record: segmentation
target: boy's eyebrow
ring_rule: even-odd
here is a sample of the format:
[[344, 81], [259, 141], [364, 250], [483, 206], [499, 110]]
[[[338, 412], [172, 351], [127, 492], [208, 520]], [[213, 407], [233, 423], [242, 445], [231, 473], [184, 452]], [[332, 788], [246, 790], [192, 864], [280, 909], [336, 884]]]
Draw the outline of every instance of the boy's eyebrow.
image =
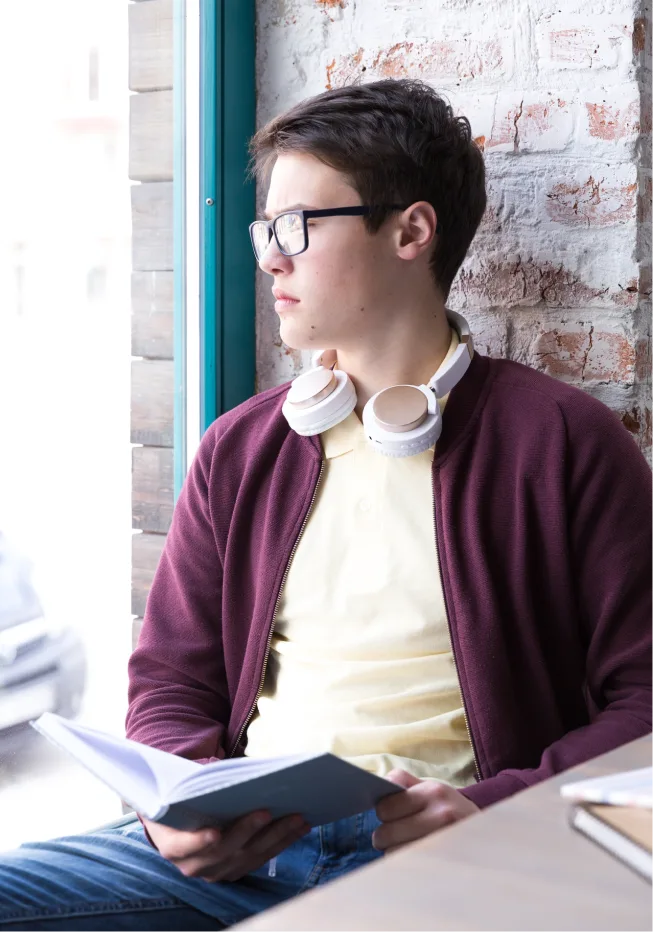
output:
[[296, 203], [285, 208], [275, 213], [270, 213], [272, 212], [266, 210], [264, 213], [264, 217], [268, 220], [271, 220], [274, 216], [278, 216], [279, 214], [294, 210], [310, 210], [317, 209], [307, 204], [301, 203]]

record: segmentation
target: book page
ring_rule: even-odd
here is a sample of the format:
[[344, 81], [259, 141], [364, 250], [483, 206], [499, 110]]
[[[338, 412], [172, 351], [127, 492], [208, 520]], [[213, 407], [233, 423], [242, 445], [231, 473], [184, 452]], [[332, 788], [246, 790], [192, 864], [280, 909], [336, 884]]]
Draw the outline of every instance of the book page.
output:
[[200, 772], [189, 775], [179, 782], [170, 801], [180, 801], [205, 792], [247, 781], [263, 775], [287, 768], [307, 760], [312, 760], [322, 755], [316, 754], [302, 754], [260, 759], [256, 758], [233, 758], [200, 766]]
[[653, 809], [653, 768], [648, 767], [609, 775], [562, 785], [560, 792], [563, 797], [578, 802], [591, 802]]
[[192, 773], [202, 769], [201, 765], [174, 755], [120, 737], [107, 734], [62, 718], [54, 713], [44, 713], [32, 726], [59, 747], [69, 753], [103, 782], [118, 793], [124, 801], [146, 816], [156, 813], [177, 782]]

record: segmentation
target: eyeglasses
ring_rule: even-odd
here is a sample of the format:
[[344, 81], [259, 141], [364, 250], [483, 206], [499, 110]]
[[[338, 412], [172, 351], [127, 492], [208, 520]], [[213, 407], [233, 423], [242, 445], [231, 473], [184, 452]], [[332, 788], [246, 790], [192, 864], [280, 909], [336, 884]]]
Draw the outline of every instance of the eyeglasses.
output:
[[[286, 256], [295, 256], [307, 250], [309, 244], [308, 227], [308, 220], [314, 218], [341, 216], [365, 216], [376, 210], [402, 211], [407, 208], [394, 205], [382, 205], [378, 207], [362, 206], [309, 210], [296, 210], [284, 212], [270, 221], [258, 220], [250, 224], [249, 228], [252, 245], [257, 261], [260, 261], [268, 247], [273, 234], [280, 252]], [[440, 233], [441, 228], [439, 222], [435, 233]]]

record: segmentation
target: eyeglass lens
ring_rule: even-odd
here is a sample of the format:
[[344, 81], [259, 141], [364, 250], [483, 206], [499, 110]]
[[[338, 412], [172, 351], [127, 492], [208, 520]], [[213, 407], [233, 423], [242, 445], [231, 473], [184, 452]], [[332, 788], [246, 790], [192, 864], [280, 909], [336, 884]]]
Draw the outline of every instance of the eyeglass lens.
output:
[[257, 261], [261, 259], [267, 248], [272, 235], [272, 230], [268, 228], [266, 224], [262, 222], [256, 222], [252, 224], [252, 240]]
[[[302, 215], [294, 213], [287, 213], [276, 218], [274, 226], [277, 239], [281, 252], [288, 256], [294, 255], [303, 251], [305, 247], [304, 225]], [[257, 260], [261, 259], [269, 244], [273, 232], [262, 222], [257, 222], [252, 225], [252, 239]]]
[[286, 255], [290, 256], [301, 252], [304, 248], [304, 228], [303, 219], [300, 214], [290, 213], [280, 215], [276, 220], [274, 228], [281, 251]]

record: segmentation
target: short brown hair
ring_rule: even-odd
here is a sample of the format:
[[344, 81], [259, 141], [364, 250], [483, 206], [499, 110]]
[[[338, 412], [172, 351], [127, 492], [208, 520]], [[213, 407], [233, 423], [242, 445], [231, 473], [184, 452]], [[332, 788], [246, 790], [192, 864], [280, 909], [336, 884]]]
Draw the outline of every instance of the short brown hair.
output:
[[[372, 206], [387, 204], [409, 205], [420, 200], [428, 201], [435, 210], [441, 227], [431, 260], [431, 268], [444, 300], [473, 239], [486, 207], [484, 156], [473, 140], [468, 118], [454, 115], [451, 106], [427, 84], [417, 80], [386, 80], [334, 89], [304, 100], [260, 129], [251, 140], [252, 170], [260, 180], [266, 177], [278, 154], [289, 150], [309, 153], [346, 176], [365, 204]], [[389, 211], [377, 210], [364, 218], [369, 231], [376, 232], [388, 216]]]

